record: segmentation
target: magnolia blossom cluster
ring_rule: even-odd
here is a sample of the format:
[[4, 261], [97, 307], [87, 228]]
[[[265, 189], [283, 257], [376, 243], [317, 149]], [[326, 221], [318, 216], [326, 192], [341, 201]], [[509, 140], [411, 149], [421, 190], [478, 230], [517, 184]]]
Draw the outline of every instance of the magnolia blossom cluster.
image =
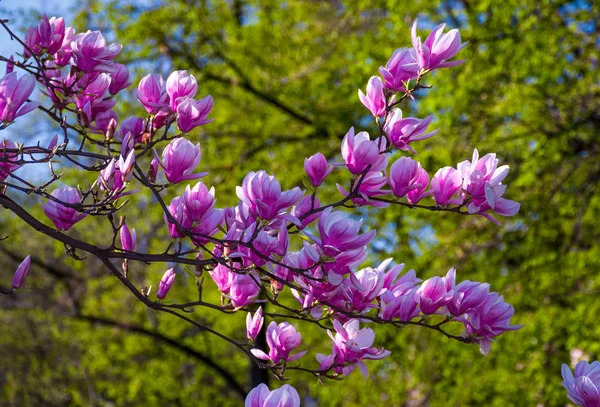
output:
[[[515, 310], [485, 283], [466, 281], [455, 284], [455, 270], [421, 281], [413, 270], [403, 273], [404, 264], [393, 265], [389, 258], [376, 267], [359, 268], [369, 255], [368, 246], [377, 233], [364, 226], [364, 221], [341, 208], [366, 205], [382, 208], [399, 203], [411, 206], [431, 197], [439, 210], [452, 210], [478, 214], [495, 221], [490, 212], [510, 217], [518, 212], [520, 204], [503, 198], [508, 166], [499, 166], [495, 153], [480, 157], [476, 149], [472, 160], [438, 170], [432, 178], [415, 159], [403, 156], [389, 163], [394, 153], [410, 151], [415, 154], [414, 143], [432, 137], [438, 130], [428, 130], [432, 117], [421, 119], [406, 117], [396, 105], [421, 87], [421, 80], [429, 71], [459, 64], [454, 58], [463, 46], [457, 29], [444, 34], [444, 25], [438, 26], [423, 42], [417, 35], [416, 21], [412, 29], [412, 48], [397, 49], [385, 67], [369, 80], [365, 94], [359, 90], [359, 98], [379, 123], [380, 134], [373, 138], [366, 132], [350, 128], [341, 143], [340, 162], [330, 164], [321, 152], [304, 160], [308, 192], [297, 186], [285, 189], [277, 177], [263, 170], [249, 172], [236, 188], [237, 204], [224, 208], [216, 207], [215, 190], [196, 180], [209, 174], [198, 170], [202, 156], [200, 144], [190, 140], [187, 133], [206, 123], [213, 104], [212, 96], [196, 99], [199, 83], [186, 70], [173, 71], [165, 80], [159, 73], [143, 76], [135, 92], [146, 117], [131, 116], [120, 122], [114, 110], [117, 94], [130, 85], [128, 68], [114, 61], [121, 49], [121, 44], [107, 44], [100, 31], [77, 33], [59, 18], [44, 16], [40, 24], [27, 30], [25, 56], [43, 62], [42, 74], [37, 79], [57, 111], [74, 111], [83, 136], [108, 149], [96, 167], [98, 178], [88, 191], [68, 186], [56, 188], [50, 195], [45, 193], [44, 214], [64, 233], [85, 217], [118, 211], [117, 200], [136, 191], [126, 189], [134, 182], [151, 189], [164, 208], [165, 230], [178, 248], [176, 255], [205, 253], [211, 260], [202, 263], [221, 294], [221, 306], [230, 311], [254, 309], [259, 303], [274, 299], [287, 288], [297, 303], [297, 314], [334, 328], [327, 332], [333, 343], [330, 355], [316, 354], [319, 374], [347, 375], [357, 368], [367, 376], [366, 360], [382, 359], [391, 353], [375, 345], [375, 331], [366, 325], [369, 321], [424, 325], [438, 315], [438, 328], [447, 323], [463, 324], [464, 333], [455, 339], [478, 343], [483, 354], [489, 353], [490, 342], [505, 331], [521, 328], [509, 322]], [[265, 321], [262, 307], [246, 318], [247, 351], [261, 366], [284, 371], [287, 364], [304, 356], [301, 333], [287, 321]], [[0, 122], [3, 128], [39, 105], [28, 101], [37, 80], [29, 75], [18, 78], [11, 64], [0, 82]], [[272, 392], [263, 384], [250, 392], [245, 406], [299, 406], [298, 393], [287, 384]], [[5, 139], [0, 146], [0, 183], [23, 165], [25, 155], [17, 144]], [[335, 169], [350, 178], [348, 185], [336, 185], [343, 198], [335, 203], [322, 204], [317, 194]], [[137, 232], [122, 220], [119, 226], [112, 225], [120, 240], [119, 257], [136, 251]], [[165, 271], [156, 291], [158, 310], [175, 284], [176, 265]], [[20, 288], [30, 264], [29, 256], [16, 271], [13, 288]], [[46, 158], [67, 146], [54, 139], [46, 150]], [[161, 195], [167, 187], [182, 188], [168, 204]], [[261, 330], [265, 330], [268, 349], [253, 347]], [[101, 135], [99, 141], [86, 133], [88, 129]], [[183, 187], [177, 184], [194, 180], [196, 184]], [[175, 123], [179, 133], [168, 134]], [[140, 171], [146, 159], [147, 174]]]

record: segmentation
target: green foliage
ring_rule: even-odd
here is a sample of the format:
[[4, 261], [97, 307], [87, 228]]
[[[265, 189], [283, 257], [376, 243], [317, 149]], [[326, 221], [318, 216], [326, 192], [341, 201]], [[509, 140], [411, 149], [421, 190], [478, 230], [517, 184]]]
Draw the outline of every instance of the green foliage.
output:
[[[419, 145], [418, 159], [428, 171], [469, 159], [475, 147], [482, 153], [497, 152], [502, 162], [511, 166], [507, 197], [522, 202], [520, 215], [498, 227], [482, 218], [391, 208], [384, 211], [366, 211], [379, 233], [371, 264], [392, 256], [425, 279], [456, 266], [459, 278], [487, 282], [517, 309], [514, 322], [526, 325], [522, 330], [503, 335], [486, 358], [477, 349], [418, 328], [377, 327], [377, 343], [394, 352], [387, 360], [369, 363], [371, 375], [365, 381], [357, 371], [342, 382], [319, 383], [305, 374], [290, 375], [305, 400], [309, 396], [328, 406], [398, 405], [415, 406], [479, 406], [564, 405], [568, 400], [561, 386], [560, 365], [579, 352], [591, 360], [600, 357], [597, 327], [600, 256], [599, 235], [600, 199], [596, 193], [600, 179], [598, 39], [599, 9], [584, 1], [352, 1], [348, 3], [304, 1], [203, 1], [194, 7], [182, 0], [139, 3], [118, 1], [93, 3], [78, 16], [81, 27], [110, 25], [117, 39], [125, 45], [123, 58], [135, 67], [139, 79], [143, 72], [187, 69], [199, 78], [199, 94], [214, 96], [213, 122], [190, 136], [203, 145], [202, 169], [212, 173], [205, 182], [216, 186], [219, 207], [235, 203], [234, 188], [248, 171], [263, 169], [276, 174], [286, 188], [302, 184], [304, 157], [320, 151], [335, 160], [341, 139], [350, 126], [375, 130], [355, 94], [398, 47], [410, 46], [409, 25], [418, 16], [422, 35], [440, 21], [458, 28], [469, 44], [460, 54], [467, 62], [458, 68], [441, 70], [426, 79], [434, 87], [417, 95], [417, 103], [402, 107], [420, 118], [433, 113], [439, 134]], [[34, 264], [23, 294], [0, 298], [0, 315], [6, 328], [0, 331], [0, 358], [8, 362], [0, 375], [0, 398], [12, 405], [240, 405], [240, 399], [214, 370], [174, 346], [124, 328], [132, 325], [170, 338], [216, 360], [248, 390], [247, 359], [227, 344], [163, 315], [146, 310], [95, 260], [80, 262], [64, 257], [64, 250], [30, 231], [4, 212], [0, 212], [0, 231], [12, 237], [1, 244], [2, 281], [8, 281], [18, 261], [30, 252], [46, 265]], [[134, 197], [126, 211], [129, 224], [136, 227], [145, 247], [154, 252], [163, 251], [168, 238], [160, 211], [147, 196]], [[203, 309], [194, 314], [215, 329], [241, 339], [244, 335], [242, 315], [228, 316]], [[309, 355], [301, 362], [308, 367], [315, 352], [327, 352], [330, 345], [324, 333], [307, 324], [299, 325]], [[105, 224], [88, 218], [70, 232], [107, 246], [110, 229]], [[165, 266], [133, 264], [130, 278], [139, 286], [157, 285]], [[181, 273], [168, 299], [184, 301], [195, 296], [195, 283]], [[216, 291], [206, 275], [205, 299], [219, 303]], [[121, 119], [143, 110], [133, 101], [119, 112]], [[116, 321], [112, 326], [82, 320], [83, 315]], [[67, 175], [81, 183], [94, 181], [72, 171]], [[336, 198], [335, 190], [319, 196], [324, 203]], [[172, 197], [182, 192], [179, 186], [167, 192]], [[346, 185], [348, 180], [334, 175], [332, 179]]]

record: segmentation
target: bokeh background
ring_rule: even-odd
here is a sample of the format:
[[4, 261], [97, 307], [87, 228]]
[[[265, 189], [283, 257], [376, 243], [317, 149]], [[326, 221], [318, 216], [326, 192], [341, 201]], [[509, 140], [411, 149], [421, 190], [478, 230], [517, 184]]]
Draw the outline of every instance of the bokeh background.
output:
[[[403, 329], [376, 327], [376, 344], [392, 351], [392, 357], [368, 363], [371, 374], [366, 381], [357, 371], [341, 382], [320, 383], [307, 374], [290, 374], [306, 406], [561, 406], [569, 404], [560, 379], [560, 364], [600, 358], [600, 235], [598, 219], [600, 215], [600, 76], [598, 72], [600, 6], [592, 1], [508, 0], [319, 1], [299, 0], [273, 1], [42, 1], [1, 1], [0, 14], [22, 33], [45, 12], [50, 16], [61, 12], [76, 29], [99, 29], [125, 46], [118, 62], [130, 64], [134, 87], [145, 73], [187, 69], [199, 79], [199, 95], [211, 94], [215, 100], [214, 123], [196, 130], [190, 137], [203, 145], [202, 169], [212, 173], [202, 181], [217, 188], [218, 206], [235, 204], [235, 188], [248, 171], [263, 169], [275, 174], [286, 188], [301, 185], [303, 158], [320, 151], [333, 160], [339, 155], [340, 141], [350, 126], [375, 131], [356, 93], [398, 47], [410, 46], [410, 24], [418, 16], [422, 35], [440, 22], [459, 29], [468, 46], [459, 55], [468, 62], [456, 68], [437, 71], [426, 80], [434, 88], [418, 94], [415, 101], [403, 106], [407, 115], [434, 115], [438, 135], [420, 143], [417, 158], [429, 172], [470, 158], [474, 147], [482, 153], [497, 152], [502, 163], [510, 165], [507, 198], [521, 201], [521, 212], [498, 227], [482, 218], [391, 208], [384, 211], [362, 210], [378, 233], [367, 266], [392, 257], [426, 279], [456, 266], [459, 278], [487, 282], [516, 308], [514, 321], [525, 328], [503, 335], [486, 358], [477, 349], [413, 326]], [[0, 235], [11, 235], [0, 244], [0, 285], [7, 286], [18, 263], [31, 252], [34, 265], [19, 295], [0, 296], [0, 406], [242, 406], [244, 393], [250, 389], [249, 360], [236, 349], [174, 319], [151, 312], [133, 298], [95, 259], [77, 261], [64, 255], [65, 248], [27, 229], [23, 223], [0, 210]], [[163, 250], [169, 240], [160, 212], [145, 194], [133, 197], [126, 210], [128, 223], [137, 228], [140, 247], [155, 251]], [[195, 318], [241, 340], [245, 335], [243, 315], [229, 316], [198, 309]], [[22, 120], [0, 135], [22, 141], [52, 137], [53, 127], [32, 118]], [[325, 333], [305, 324], [298, 326], [310, 355], [327, 351], [331, 344]], [[102, 244], [109, 237], [107, 226], [87, 218], [69, 233]], [[138, 286], [157, 285], [165, 267], [133, 264], [130, 276]], [[194, 295], [196, 285], [182, 273], [169, 296], [182, 301]], [[119, 105], [119, 119], [143, 112], [130, 90]], [[94, 178], [64, 166], [67, 182], [89, 184]], [[21, 51], [0, 32], [0, 49], [4, 54]], [[32, 212], [41, 214], [41, 202], [31, 197], [20, 197]], [[24, 175], [34, 178], [48, 176], [43, 166]], [[219, 302], [211, 281], [207, 281], [206, 295]], [[182, 193], [175, 187], [168, 194]]]

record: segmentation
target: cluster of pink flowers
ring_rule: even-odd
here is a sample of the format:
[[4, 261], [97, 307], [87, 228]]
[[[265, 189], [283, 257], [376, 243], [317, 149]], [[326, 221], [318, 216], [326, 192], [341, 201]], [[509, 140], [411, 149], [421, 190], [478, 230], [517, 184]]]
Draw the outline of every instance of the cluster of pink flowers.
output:
[[583, 360], [578, 362], [573, 373], [569, 367], [565, 364], [562, 365], [562, 373], [563, 381], [562, 385], [567, 389], [569, 399], [577, 405], [588, 407], [596, 407], [600, 406], [600, 362], [594, 360], [591, 364]]
[[[341, 143], [341, 162], [330, 164], [321, 152], [304, 160], [309, 192], [296, 187], [286, 190], [277, 178], [263, 170], [248, 172], [236, 190], [238, 204], [227, 208], [216, 208], [215, 189], [200, 182], [186, 187], [182, 195], [175, 196], [166, 207], [164, 218], [170, 237], [195, 252], [209, 253], [212, 263], [204, 265], [222, 296], [222, 306], [234, 311], [265, 301], [290, 286], [302, 317], [331, 321], [335, 333], [327, 331], [333, 342], [331, 355], [316, 354], [320, 372], [348, 375], [357, 368], [366, 376], [366, 360], [382, 359], [391, 353], [375, 346], [375, 333], [372, 328], [359, 326], [370, 321], [420, 324], [437, 314], [443, 324], [452, 322], [464, 325], [463, 340], [478, 343], [482, 352], [488, 354], [491, 341], [504, 332], [521, 328], [509, 322], [515, 310], [485, 283], [466, 281], [455, 284], [455, 271], [421, 281], [413, 270], [402, 274], [404, 264], [392, 266], [389, 258], [375, 268], [356, 269], [364, 262], [377, 231], [365, 229], [362, 220], [339, 208], [352, 204], [383, 208], [396, 203], [412, 206], [431, 196], [438, 210], [452, 210], [478, 214], [496, 222], [491, 212], [510, 217], [518, 212], [520, 204], [503, 198], [508, 166], [499, 166], [495, 153], [480, 158], [476, 149], [472, 160], [438, 170], [432, 178], [418, 161], [403, 156], [388, 165], [392, 153], [415, 151], [414, 144], [435, 135], [438, 130], [428, 130], [433, 118], [406, 118], [396, 104], [419, 89], [421, 79], [432, 70], [462, 63], [453, 59], [463, 46], [457, 29], [443, 34], [444, 25], [439, 26], [422, 42], [413, 24], [412, 48], [397, 49], [384, 67], [367, 82], [366, 94], [359, 90], [359, 98], [378, 122], [381, 133], [373, 139], [368, 133], [350, 128]], [[202, 156], [200, 145], [189, 140], [186, 133], [207, 123], [213, 104], [212, 96], [196, 99], [199, 83], [185, 70], [174, 71], [164, 80], [160, 74], [149, 74], [141, 79], [135, 93], [147, 117], [131, 116], [120, 122], [114, 109], [117, 94], [131, 85], [128, 68], [114, 61], [123, 47], [119, 44], [107, 44], [100, 31], [77, 33], [59, 18], [44, 16], [40, 24], [27, 30], [25, 56], [43, 62], [44, 66], [38, 79], [57, 111], [75, 110], [80, 128], [102, 134], [100, 144], [107, 143], [109, 154], [100, 161], [98, 179], [88, 192], [67, 186], [55, 189], [42, 209], [59, 230], [67, 231], [85, 216], [116, 208], [116, 200], [135, 191], [126, 190], [129, 184], [140, 180], [159, 197], [163, 188], [207, 176], [206, 172], [197, 172]], [[262, 308], [247, 316], [246, 335], [252, 344], [265, 327], [268, 349], [249, 348], [262, 367], [285, 370], [285, 365], [305, 355], [306, 351], [298, 351], [302, 337], [295, 327], [286, 321], [266, 324]], [[27, 102], [35, 87], [36, 77], [28, 75], [18, 78], [11, 65], [0, 83], [0, 126], [4, 127], [38, 106], [37, 102]], [[287, 385], [271, 392], [264, 384], [250, 391], [245, 406], [299, 406], [298, 392]], [[349, 186], [336, 185], [344, 199], [323, 206], [316, 194], [336, 167], [350, 178]], [[5, 139], [0, 146], [0, 183], [22, 165], [17, 144]], [[120, 256], [136, 250], [136, 231], [123, 221], [117, 230], [121, 245]], [[163, 301], [174, 285], [177, 273], [175, 265], [164, 273], [155, 296]], [[30, 264], [29, 256], [17, 270], [12, 287], [20, 289]], [[569, 389], [580, 397], [592, 387], [575, 383]], [[151, 160], [145, 177], [140, 170], [142, 160]], [[85, 202], [97, 203], [103, 197], [102, 204], [87, 211]], [[58, 142], [55, 138], [46, 151], [56, 152]], [[180, 132], [174, 136], [167, 135], [174, 123]], [[155, 184], [162, 171], [167, 185]], [[121, 144], [120, 151], [112, 149], [113, 139]], [[168, 142], [159, 155], [157, 143]]]

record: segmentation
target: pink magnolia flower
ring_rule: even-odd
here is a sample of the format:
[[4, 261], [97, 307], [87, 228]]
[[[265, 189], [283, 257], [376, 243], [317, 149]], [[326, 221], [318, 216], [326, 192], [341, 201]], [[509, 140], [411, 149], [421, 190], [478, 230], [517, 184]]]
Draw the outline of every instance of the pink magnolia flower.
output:
[[230, 271], [228, 267], [222, 264], [218, 264], [213, 270], [209, 270], [209, 274], [217, 286], [220, 292], [224, 294], [228, 294], [230, 290], [232, 284], [234, 273]]
[[417, 37], [417, 20], [415, 20], [412, 26], [411, 33], [412, 43], [415, 50], [418, 64], [423, 69], [430, 70], [440, 68], [456, 66], [463, 63], [463, 60], [447, 61], [455, 56], [466, 44], [461, 44], [461, 37], [458, 29], [454, 29], [443, 35], [445, 24], [438, 25], [428, 36], [424, 43], [422, 43], [420, 37]]
[[363, 172], [371, 165], [370, 171], [381, 171], [386, 165], [381, 165], [386, 158], [384, 154], [380, 156], [380, 144], [383, 145], [386, 143], [380, 143], [379, 139], [371, 141], [367, 132], [361, 132], [355, 135], [353, 126], [345, 136], [342, 142], [341, 152], [344, 160], [349, 171], [354, 174], [359, 174]]
[[338, 320], [333, 320], [334, 328], [336, 332], [335, 336], [328, 330], [328, 334], [334, 342], [332, 355], [328, 356], [321, 354], [317, 354], [317, 360], [320, 364], [319, 370], [325, 370], [332, 367], [336, 373], [348, 376], [357, 366], [365, 378], [368, 374], [368, 370], [363, 360], [374, 360], [383, 359], [392, 353], [382, 348], [378, 349], [372, 346], [375, 338], [375, 334], [371, 328], [366, 328], [360, 329], [360, 323], [358, 319], [351, 319], [342, 325]]
[[463, 178], [460, 172], [452, 167], [447, 166], [438, 170], [431, 181], [431, 189], [435, 202], [439, 205], [455, 204], [458, 205], [462, 204], [462, 198], [453, 198], [457, 192], [461, 189], [463, 182]]
[[304, 168], [312, 185], [316, 187], [319, 187], [327, 176], [331, 173], [333, 169], [333, 165], [328, 165], [325, 156], [320, 152], [308, 158], [305, 158], [304, 164]]
[[39, 102], [26, 102], [33, 92], [36, 82], [35, 78], [31, 75], [25, 75], [18, 79], [16, 72], [10, 72], [0, 79], [0, 128], [9, 124], [19, 117], [30, 112], [39, 106]]
[[395, 50], [385, 68], [380, 66], [379, 72], [383, 79], [386, 88], [394, 91], [401, 92], [407, 91], [406, 90], [403, 83], [418, 76], [419, 66], [416, 60], [416, 54], [414, 49], [405, 48], [401, 48]]
[[254, 300], [260, 292], [260, 288], [259, 284], [260, 280], [256, 272], [251, 272], [248, 274], [233, 274], [229, 295], [232, 305], [236, 308], [240, 308], [245, 306], [254, 302]]
[[65, 30], [64, 19], [53, 17], [49, 19], [45, 13], [39, 25], [34, 27], [29, 27], [25, 39], [25, 43], [27, 47], [24, 52], [25, 57], [30, 57], [29, 49], [37, 55], [41, 55], [45, 52], [51, 55], [55, 54], [61, 48], [65, 34]]
[[260, 306], [253, 316], [248, 312], [246, 320], [247, 338], [253, 342], [261, 331], [264, 321], [262, 310]]
[[172, 269], [167, 270], [160, 281], [159, 286], [157, 292], [157, 298], [161, 300], [165, 298], [167, 294], [173, 285], [176, 275], [174, 268], [170, 268]]
[[272, 175], [268, 175], [264, 170], [256, 172], [249, 172], [244, 179], [241, 186], [236, 186], [236, 193], [239, 199], [247, 205], [250, 211], [263, 219], [272, 220], [284, 212], [297, 202], [302, 197], [303, 192], [300, 188], [296, 187], [291, 190], [282, 192], [280, 182]]
[[491, 210], [503, 216], [513, 216], [517, 214], [520, 208], [520, 203], [502, 198], [507, 186], [501, 183], [509, 173], [509, 167], [506, 165], [498, 167], [498, 160], [495, 154], [487, 154], [480, 159], [476, 148], [473, 154], [472, 162], [464, 161], [459, 163], [457, 167], [463, 178], [462, 193], [464, 198], [471, 199], [468, 208], [469, 213], [479, 213], [498, 224], [500, 223], [492, 216], [484, 212]]
[[124, 64], [115, 64], [112, 72], [110, 72], [111, 79], [111, 83], [109, 87], [109, 91], [111, 95], [115, 95], [122, 90], [130, 86], [131, 82], [129, 80], [129, 69]]
[[207, 211], [213, 208], [216, 202], [215, 197], [215, 191], [213, 186], [209, 191], [207, 188], [202, 182], [199, 182], [192, 188], [188, 185], [185, 190], [183, 198], [188, 216], [192, 221], [200, 221]]
[[386, 113], [386, 97], [384, 93], [384, 87], [380, 78], [376, 76], [372, 76], [369, 80], [366, 88], [367, 94], [366, 96], [359, 88], [358, 92], [359, 98], [362, 104], [370, 111], [372, 115], [378, 119], [384, 117]]
[[417, 291], [416, 294], [416, 298], [421, 310], [425, 314], [433, 314], [449, 303], [453, 297], [454, 280], [455, 276], [455, 271], [452, 267], [445, 277], [436, 276], [424, 281]]
[[455, 287], [452, 299], [447, 305], [449, 312], [455, 316], [460, 316], [471, 310], [476, 308], [481, 305], [488, 296], [489, 292], [489, 284], [485, 283], [473, 282], [466, 280], [460, 283]]
[[408, 322], [415, 318], [419, 313], [418, 304], [416, 300], [416, 289], [412, 289], [407, 292], [402, 294], [389, 291], [385, 292], [381, 297], [381, 318], [384, 320], [392, 320], [395, 318], [402, 322]]
[[276, 364], [283, 362], [289, 362], [297, 359], [306, 354], [306, 351], [300, 352], [290, 357], [290, 353], [300, 345], [301, 341], [301, 334], [296, 331], [295, 327], [287, 322], [283, 322], [278, 325], [274, 320], [267, 328], [267, 343], [269, 347], [269, 354], [267, 355], [262, 351], [255, 348], [251, 350], [254, 356], [263, 360], [269, 360]]
[[108, 139], [112, 138], [115, 132], [117, 125], [117, 117], [116, 113], [112, 110], [107, 111], [99, 114], [95, 117], [95, 125], [93, 129], [105, 135]]
[[170, 99], [170, 106], [171, 110], [176, 111], [180, 102], [180, 98], [194, 98], [198, 89], [197, 82], [194, 76], [189, 74], [184, 70], [172, 72], [167, 79], [166, 84], [166, 91]]
[[142, 136], [144, 132], [145, 128], [144, 120], [142, 118], [135, 116], [131, 116], [121, 122], [119, 129], [120, 140], [124, 139], [127, 134], [130, 134], [134, 138], [136, 143], [142, 142]]
[[[370, 171], [365, 174], [360, 183], [357, 191], [360, 197], [351, 199], [354, 204], [360, 206], [368, 205], [376, 207], [385, 207], [389, 206], [389, 203], [370, 199], [371, 198], [388, 194], [388, 191], [381, 189], [387, 184], [388, 180], [381, 171]], [[349, 193], [341, 185], [337, 184], [338, 191], [346, 197]], [[353, 185], [352, 190], [356, 189], [355, 185], [359, 184], [357, 179]], [[387, 157], [385, 157], [385, 163], [387, 163]]]
[[344, 212], [334, 211], [328, 207], [323, 213], [319, 219], [318, 228], [320, 235], [320, 239], [315, 239], [326, 255], [333, 257], [345, 252], [364, 248], [375, 236], [375, 230], [359, 235], [360, 229], [362, 225], [362, 220], [358, 221], [353, 220], [347, 216]]
[[[178, 183], [182, 181], [201, 178], [209, 173], [192, 173], [199, 164], [201, 159], [201, 152], [199, 142], [194, 146], [191, 142], [184, 138], [180, 137], [171, 141], [163, 151], [162, 156], [162, 160], [159, 159], [159, 163], [163, 170], [168, 181], [174, 184]], [[158, 159], [156, 151], [155, 154]]]
[[297, 391], [292, 386], [285, 384], [277, 390], [270, 391], [266, 384], [260, 384], [249, 392], [245, 401], [244, 407], [300, 407], [300, 398]]
[[20, 289], [26, 276], [28, 272], [30, 267], [31, 261], [30, 254], [20, 264], [15, 272], [12, 282], [12, 289]]
[[309, 212], [314, 209], [320, 207], [320, 203], [319, 199], [315, 195], [314, 198], [308, 194], [300, 200], [291, 210], [291, 215], [300, 220], [300, 224], [299, 228], [303, 229], [310, 224], [316, 220], [320, 217], [322, 213], [321, 211], [308, 215]]
[[413, 184], [414, 188], [407, 192], [406, 196], [409, 203], [415, 204], [432, 193], [431, 191], [426, 191], [429, 184], [429, 175], [426, 170], [422, 168], [421, 164], [419, 162], [416, 174], [413, 180]]
[[112, 70], [114, 63], [113, 59], [118, 55], [122, 48], [121, 44], [114, 43], [107, 45], [105, 39], [100, 31], [90, 31], [75, 35], [71, 45], [72, 57], [75, 65], [86, 74], [95, 70], [107, 72]]
[[136, 91], [137, 98], [149, 114], [156, 114], [163, 108], [169, 106], [169, 99], [162, 76], [158, 74], [148, 74], [141, 80]]
[[171, 202], [167, 209], [170, 214], [174, 219], [177, 223], [171, 223], [166, 214], [165, 213], [164, 218], [165, 222], [169, 228], [169, 233], [172, 239], [183, 238], [187, 235], [181, 231], [180, 231], [177, 225], [178, 224], [181, 228], [188, 229], [192, 226], [192, 221], [189, 217], [185, 208], [184, 198], [180, 197], [175, 197]]
[[77, 209], [63, 205], [59, 202], [63, 202], [69, 204], [81, 204], [81, 197], [77, 189], [68, 186], [56, 189], [51, 194], [58, 202], [54, 200], [50, 200], [46, 203], [43, 203], [43, 210], [47, 217], [50, 218], [59, 230], [67, 231], [76, 223], [85, 218], [88, 214], [79, 212]]
[[54, 54], [54, 62], [59, 66], [66, 66], [70, 62], [72, 54], [71, 43], [75, 37], [75, 30], [71, 27], [66, 27], [64, 37], [62, 43], [59, 48]]
[[180, 97], [178, 100], [176, 112], [177, 112], [177, 123], [179, 130], [185, 133], [189, 132], [199, 126], [212, 122], [214, 119], [206, 119], [213, 106], [213, 100], [210, 95], [198, 101], [188, 97]]
[[360, 312], [374, 307], [373, 301], [381, 295], [385, 290], [384, 286], [385, 274], [385, 269], [392, 259], [388, 259], [380, 264], [380, 266], [376, 268], [367, 267], [359, 270], [355, 273], [351, 273], [349, 279], [343, 280], [343, 291], [347, 299], [347, 304], [351, 306], [350, 311], [355, 310]]
[[490, 349], [490, 341], [504, 332], [510, 330], [519, 330], [523, 325], [511, 325], [510, 320], [514, 313], [514, 308], [509, 304], [504, 301], [503, 297], [498, 295], [495, 291], [487, 294], [484, 300], [480, 302], [479, 306], [466, 312], [465, 317], [459, 317], [455, 319], [464, 323], [466, 331], [464, 335], [470, 338], [474, 338], [479, 343], [482, 354], [487, 355]]
[[132, 251], [135, 249], [136, 241], [136, 231], [134, 227], [131, 231], [125, 222], [120, 229], [120, 238], [122, 249], [126, 251]]
[[[420, 163], [408, 157], [401, 157], [392, 164], [388, 177], [388, 181], [393, 193], [396, 197], [401, 198], [405, 196], [410, 192], [416, 189], [423, 191], [427, 186], [428, 177], [426, 171], [423, 177], [423, 170]], [[414, 198], [418, 200], [419, 196]]]
[[563, 381], [562, 385], [567, 389], [569, 399], [577, 405], [588, 407], [595, 407], [600, 406], [600, 362], [596, 361], [592, 362], [591, 364], [584, 360], [578, 362], [575, 368], [575, 375], [566, 364], [563, 364], [561, 370]]
[[431, 137], [437, 133], [437, 130], [426, 133], [426, 130], [432, 120], [432, 115], [423, 120], [410, 117], [406, 118], [402, 118], [402, 113], [401, 109], [397, 108], [392, 110], [384, 126], [384, 131], [393, 145], [403, 151], [410, 151], [416, 154], [410, 143], [426, 139]]
[[17, 152], [9, 152], [6, 150], [18, 150], [18, 146], [14, 143], [7, 139], [3, 139], [0, 143], [0, 181], [2, 181], [8, 177], [11, 173], [15, 171], [21, 167], [21, 165], [16, 163], [19, 159]]

